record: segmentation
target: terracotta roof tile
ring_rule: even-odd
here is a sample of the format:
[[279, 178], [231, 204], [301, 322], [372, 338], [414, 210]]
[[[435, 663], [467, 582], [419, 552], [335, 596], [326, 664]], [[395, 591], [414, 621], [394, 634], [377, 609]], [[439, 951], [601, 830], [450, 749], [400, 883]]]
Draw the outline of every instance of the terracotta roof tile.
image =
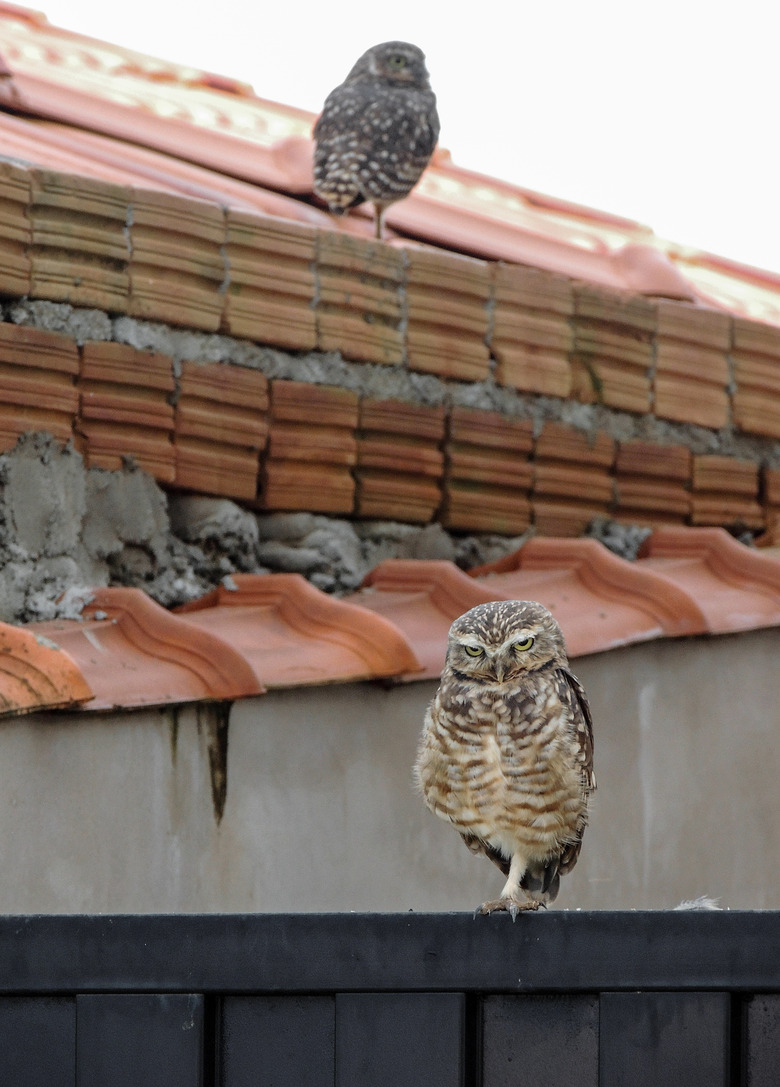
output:
[[0, 717], [63, 707], [75, 707], [92, 699], [93, 693], [77, 664], [68, 654], [40, 634], [4, 623], [0, 623]]
[[220, 328], [226, 270], [223, 250], [226, 232], [223, 209], [210, 203], [138, 188], [133, 190], [130, 232], [130, 295], [127, 310], [131, 316], [155, 319], [215, 332]]
[[534, 513], [534, 524], [547, 535], [580, 535], [594, 517], [606, 514], [613, 499], [613, 482], [610, 472], [614, 460], [615, 443], [602, 431], [594, 438], [565, 424], [548, 422], [544, 426], [536, 442], [532, 501]]
[[442, 524], [451, 529], [502, 533], [514, 536], [524, 531], [530, 523], [531, 509], [529, 497], [533, 476], [530, 456], [533, 446], [533, 425], [531, 421], [510, 418], [497, 413], [454, 406], [449, 415], [446, 449], [445, 497], [441, 515]]
[[721, 528], [665, 528], [655, 531], [643, 545], [643, 564], [683, 588], [697, 600], [707, 619], [708, 629], [715, 634], [779, 625], [780, 621], [780, 565], [763, 551], [746, 548]]
[[359, 243], [348, 234], [321, 231], [317, 236], [317, 300], [315, 310], [317, 345], [321, 350], [339, 350], [347, 357], [375, 363], [400, 364], [404, 358], [404, 346], [402, 329], [402, 285], [404, 281], [404, 254], [383, 244]]
[[30, 172], [4, 160], [0, 165], [0, 241], [0, 293], [23, 296], [29, 294], [31, 283], [29, 248], [31, 240], [31, 230], [27, 210], [30, 203], [31, 183]]
[[733, 411], [735, 424], [745, 431], [780, 439], [780, 329], [756, 324], [736, 317], [733, 322], [733, 349], [735, 389], [733, 395]]
[[316, 347], [316, 330], [313, 304], [316, 293], [315, 257], [316, 237], [314, 230], [303, 224], [246, 213], [230, 208], [227, 215], [227, 238], [225, 250], [229, 269], [229, 278], [224, 319], [225, 331], [233, 335], [277, 344], [291, 349], [308, 350]]
[[366, 397], [360, 400], [356, 479], [356, 512], [359, 517], [389, 519], [424, 523], [429, 521], [439, 506], [442, 494], [443, 456], [440, 448], [444, 436], [445, 408], [410, 404], [395, 400], [378, 400]]
[[124, 312], [127, 304], [128, 284], [127, 263], [130, 253], [126, 229], [129, 215], [130, 189], [87, 178], [46, 170], [32, 170], [29, 215], [31, 226], [31, 243], [29, 251], [31, 262], [30, 297], [69, 302], [74, 305], [99, 307], [115, 312]]
[[209, 364], [182, 362], [175, 413], [175, 436], [176, 484], [181, 487], [233, 498], [255, 499], [257, 493], [260, 452], [265, 448], [268, 432], [268, 380], [260, 371], [216, 363]]
[[0, 322], [0, 449], [12, 448], [21, 434], [29, 431], [46, 430], [63, 443], [70, 439], [78, 407], [78, 394], [75, 381], [79, 368], [78, 350], [72, 340], [55, 333]]
[[730, 381], [727, 356], [731, 340], [731, 322], [727, 314], [705, 309], [689, 312], [690, 308], [671, 302], [659, 301], [658, 306], [658, 333], [655, 384], [655, 413], [664, 418], [718, 428], [727, 424], [729, 409], [728, 387]]
[[78, 429], [84, 440], [84, 451], [88, 465], [112, 469], [121, 468], [125, 456], [132, 455], [139, 465], [160, 481], [172, 483], [175, 477], [175, 459], [173, 443], [174, 412], [167, 397], [175, 390], [171, 357], [165, 355], [138, 351], [128, 345], [111, 342], [88, 342], [81, 348], [81, 369], [79, 378], [80, 408]]
[[417, 673], [420, 667], [407, 639], [392, 623], [365, 610], [322, 593], [297, 574], [234, 575], [235, 590], [220, 588], [200, 600], [178, 610], [177, 619], [229, 641], [251, 665], [262, 683], [268, 687], [284, 687], [396, 676], [402, 673]]
[[[315, 115], [260, 99], [234, 81], [153, 58], [53, 27], [37, 14], [22, 18], [9, 9], [2, 13], [4, 56], [14, 78], [1, 81], [0, 97], [9, 109], [23, 109], [36, 120], [0, 116], [5, 154], [40, 165], [132, 184], [148, 183], [208, 198], [332, 227], [324, 213], [280, 194], [311, 194], [311, 132]], [[531, 265], [610, 288], [690, 301], [704, 300], [737, 312], [780, 323], [780, 277], [666, 242], [637, 222], [552, 198], [454, 166], [441, 149], [413, 194], [388, 210], [387, 223], [411, 236], [485, 258]], [[338, 229], [368, 234], [369, 223], [357, 214]]]
[[410, 248], [407, 252], [406, 284], [407, 308], [406, 350], [409, 369], [436, 374], [441, 377], [469, 381], [480, 381], [487, 378], [490, 364], [490, 354], [487, 344], [489, 315], [488, 308], [491, 293], [490, 268], [485, 262], [432, 250]]
[[572, 395], [586, 402], [598, 402], [613, 408], [642, 413], [649, 411], [651, 404], [651, 368], [653, 356], [652, 339], [656, 323], [654, 306], [639, 295], [622, 296], [587, 285], [574, 287], [574, 352], [572, 360]]
[[316, 386], [303, 382], [275, 380], [271, 382], [271, 398], [268, 452], [262, 467], [262, 502], [266, 508], [338, 513], [352, 512], [354, 504], [355, 482], [350, 470], [357, 461], [358, 396], [350, 390], [334, 386]]
[[207, 631], [198, 630], [155, 603], [139, 589], [112, 588], [95, 590], [93, 602], [81, 622], [63, 620], [32, 624], [30, 629], [51, 639], [64, 649], [88, 678], [95, 697], [86, 708], [98, 710], [117, 706], [130, 707], [202, 700], [231, 699], [262, 693], [262, 688], [249, 664], [235, 647]]
[[693, 456], [691, 492], [691, 522], [695, 525], [711, 525], [738, 524], [758, 529], [763, 523], [763, 515], [758, 500], [759, 481], [758, 476], [758, 466], [752, 461], [716, 455]]
[[531, 540], [497, 567], [483, 567], [471, 575], [483, 577], [495, 570], [490, 579], [491, 586], [500, 589], [502, 597], [538, 599], [554, 613], [563, 627], [570, 653], [574, 656], [603, 650], [631, 641], [704, 632], [707, 628], [706, 618], [693, 596], [640, 563], [631, 563], [618, 557], [595, 540], [537, 539]]
[[720, 529], [663, 528], [653, 532], [637, 562], [623, 561], [594, 540], [531, 539], [516, 553], [467, 575], [448, 561], [388, 560], [375, 568], [360, 591], [341, 601], [323, 594], [298, 575], [234, 575], [231, 588], [223, 587], [171, 614], [135, 589], [99, 589], [83, 620], [33, 624], [26, 630], [0, 626], [0, 641], [6, 639], [4, 692], [11, 692], [10, 712], [81, 703], [94, 710], [215, 699], [229, 700], [262, 693], [264, 689], [392, 677], [406, 681], [437, 676], [442, 668], [449, 626], [456, 617], [478, 603], [496, 599], [539, 599], [559, 618], [572, 657], [659, 637], [723, 633], [780, 625], [780, 549], [759, 551], [745, 547]]
[[495, 377], [499, 384], [527, 392], [566, 397], [570, 395], [572, 386], [570, 355], [573, 348], [573, 331], [571, 321], [574, 312], [573, 289], [571, 280], [532, 268], [498, 263], [494, 267], [494, 307], [490, 345], [496, 360]]
[[615, 465], [615, 517], [641, 525], [664, 524], [685, 521], [690, 512], [689, 480], [691, 475], [692, 455], [687, 446], [658, 444], [644, 441], [626, 441], [618, 443]]
[[473, 606], [498, 598], [488, 588], [470, 578], [450, 562], [435, 560], [391, 560], [380, 563], [365, 579], [363, 589], [346, 600], [385, 617], [402, 631], [422, 667], [422, 672], [404, 678], [427, 678], [438, 676], [443, 665], [449, 627], [455, 618]]

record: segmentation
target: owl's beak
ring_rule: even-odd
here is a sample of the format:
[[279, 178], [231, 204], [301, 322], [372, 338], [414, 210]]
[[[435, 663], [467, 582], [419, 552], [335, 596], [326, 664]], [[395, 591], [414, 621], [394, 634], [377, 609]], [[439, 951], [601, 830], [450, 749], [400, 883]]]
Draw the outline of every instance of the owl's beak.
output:
[[499, 665], [496, 668], [496, 678], [499, 683], [503, 682], [504, 678], [505, 671], [503, 666]]

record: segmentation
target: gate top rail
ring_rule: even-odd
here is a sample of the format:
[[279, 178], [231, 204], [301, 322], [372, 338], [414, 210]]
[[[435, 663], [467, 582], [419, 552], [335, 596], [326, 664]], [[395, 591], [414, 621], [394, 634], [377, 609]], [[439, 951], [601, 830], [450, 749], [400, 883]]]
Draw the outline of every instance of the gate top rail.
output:
[[0, 993], [167, 992], [275, 993], [357, 991], [587, 992], [642, 989], [780, 991], [780, 912], [578, 912], [554, 911], [520, 917], [513, 923], [507, 914], [476, 918], [464, 913], [327, 914], [39, 915], [0, 917]]

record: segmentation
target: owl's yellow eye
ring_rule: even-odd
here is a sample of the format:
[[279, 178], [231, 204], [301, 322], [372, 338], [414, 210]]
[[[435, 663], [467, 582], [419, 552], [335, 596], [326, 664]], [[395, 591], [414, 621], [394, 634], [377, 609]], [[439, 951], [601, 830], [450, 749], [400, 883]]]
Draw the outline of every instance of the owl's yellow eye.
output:
[[477, 657], [481, 656], [484, 652], [482, 648], [474, 646], [466, 645], [465, 644], [464, 649], [467, 655], [471, 657]]
[[404, 68], [406, 65], [406, 56], [399, 54], [389, 55], [388, 62], [389, 66], [393, 68], [400, 69]]
[[528, 636], [526, 638], [514, 643], [513, 648], [517, 651], [528, 651], [533, 645], [535, 640], [533, 636]]

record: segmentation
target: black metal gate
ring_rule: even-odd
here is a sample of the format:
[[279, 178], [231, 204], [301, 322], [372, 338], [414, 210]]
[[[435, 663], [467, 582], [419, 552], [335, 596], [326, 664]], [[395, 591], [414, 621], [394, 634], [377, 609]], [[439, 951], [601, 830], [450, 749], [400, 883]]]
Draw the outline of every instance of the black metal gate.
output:
[[0, 1087], [386, 1087], [735, 1087], [776, 1087], [780, 1082], [780, 913], [581, 913], [553, 912], [519, 917], [399, 914], [20, 917], [0, 918]]

